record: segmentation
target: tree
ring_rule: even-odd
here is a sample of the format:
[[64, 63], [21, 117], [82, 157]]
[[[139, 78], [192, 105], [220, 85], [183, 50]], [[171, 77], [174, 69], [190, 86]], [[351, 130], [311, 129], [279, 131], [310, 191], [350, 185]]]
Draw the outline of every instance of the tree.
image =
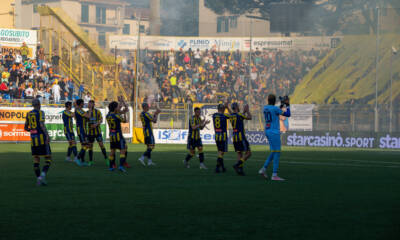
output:
[[400, 16], [400, 0], [313, 0], [231, 0], [205, 0], [205, 6], [211, 9], [217, 14], [222, 14], [226, 12], [239, 15], [247, 13], [259, 12], [264, 17], [269, 18], [270, 9], [271, 3], [277, 3], [281, 2], [292, 3], [311, 3], [315, 5], [309, 17], [313, 18], [315, 26], [314, 27], [314, 31], [330, 35], [338, 31], [345, 32], [354, 31], [358, 31], [358, 33], [376, 32], [377, 13], [376, 9], [377, 5], [381, 8], [393, 7]]
[[[233, 14], [239, 15], [247, 13], [252, 13], [256, 12], [260, 13], [262, 17], [269, 18], [270, 9], [271, 3], [294, 2], [299, 2], [299, 0], [205, 0], [205, 6], [213, 11], [217, 14], [222, 14], [226, 12]], [[309, 3], [313, 3], [317, 0], [304, 0], [300, 2]]]

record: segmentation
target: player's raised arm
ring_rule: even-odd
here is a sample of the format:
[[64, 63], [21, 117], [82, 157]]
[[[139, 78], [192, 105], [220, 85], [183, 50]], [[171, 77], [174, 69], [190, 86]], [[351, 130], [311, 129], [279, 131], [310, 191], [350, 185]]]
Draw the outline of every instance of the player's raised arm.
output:
[[229, 107], [229, 103], [227, 102], [224, 104], [225, 108], [226, 109], [227, 109], [230, 116], [232, 113], [232, 111]]
[[157, 122], [157, 119], [160, 112], [161, 114], [161, 110], [158, 108], [157, 108], [153, 116], [152, 122], [155, 123]]
[[291, 116], [290, 107], [290, 101], [289, 97], [288, 97], [284, 99], [283, 103], [286, 107], [286, 111], [281, 113], [281, 115], [286, 116], [284, 117], [289, 117]]
[[205, 126], [210, 123], [210, 120], [202, 120], [200, 124], [200, 128], [201, 130], [204, 129]]
[[252, 116], [249, 110], [249, 105], [246, 104], [244, 108], [244, 110], [243, 114], [244, 114], [246, 118], [244, 119], [248, 120], [252, 120]]

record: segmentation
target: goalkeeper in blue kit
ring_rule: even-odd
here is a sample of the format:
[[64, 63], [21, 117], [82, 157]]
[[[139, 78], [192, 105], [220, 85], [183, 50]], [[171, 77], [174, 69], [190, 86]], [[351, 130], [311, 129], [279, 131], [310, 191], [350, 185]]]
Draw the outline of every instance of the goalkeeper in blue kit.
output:
[[286, 96], [281, 99], [281, 105], [285, 105], [287, 110], [284, 113], [279, 107], [275, 106], [276, 100], [276, 96], [271, 93], [268, 97], [268, 105], [264, 106], [263, 112], [265, 120], [265, 133], [267, 137], [270, 147], [271, 152], [265, 162], [263, 167], [259, 170], [259, 174], [264, 176], [267, 180], [268, 177], [266, 171], [272, 160], [273, 162], [273, 168], [271, 180], [278, 181], [283, 181], [285, 180], [277, 175], [279, 165], [279, 161], [281, 152], [281, 148], [280, 125], [279, 116], [282, 115], [287, 117], [291, 117], [289, 98]]

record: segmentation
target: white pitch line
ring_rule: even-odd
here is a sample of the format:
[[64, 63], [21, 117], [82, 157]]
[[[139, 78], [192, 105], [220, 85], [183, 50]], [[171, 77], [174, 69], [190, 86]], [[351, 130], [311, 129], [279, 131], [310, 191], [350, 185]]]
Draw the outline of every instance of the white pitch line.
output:
[[[382, 168], [400, 168], [400, 165], [378, 165], [379, 164], [384, 162], [376, 162], [377, 165], [373, 165], [369, 164], [360, 164], [344, 163], [340, 163], [320, 162], [311, 162], [313, 161], [307, 162], [300, 162], [296, 161], [296, 162], [292, 161], [280, 160], [280, 163], [288, 164], [301, 165], [307, 165], [322, 166], [326, 166], [347, 167], [358, 167], [377, 168], [375, 167]], [[265, 162], [265, 160], [263, 160], [251, 159], [252, 162]], [[237, 159], [225, 158], [223, 159], [226, 161], [237, 161]], [[355, 161], [359, 161], [367, 163], [371, 163], [373, 162], [362, 160], [352, 160]], [[206, 154], [209, 156], [217, 156], [217, 154]], [[175, 154], [182, 155], [187, 155], [184, 153], [177, 153]], [[395, 164], [399, 164], [397, 163], [388, 162], [386, 163]], [[330, 159], [333, 160], [344, 160], [342, 159]], [[288, 158], [291, 159], [300, 159], [298, 158]], [[306, 160], [308, 159], [304, 158], [302, 158]], [[345, 160], [348, 161], [352, 161], [350, 160]]]

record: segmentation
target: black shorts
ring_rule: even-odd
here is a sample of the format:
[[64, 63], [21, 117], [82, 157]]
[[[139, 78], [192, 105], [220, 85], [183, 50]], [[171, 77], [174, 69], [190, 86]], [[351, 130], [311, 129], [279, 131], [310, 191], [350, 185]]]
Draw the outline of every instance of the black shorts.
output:
[[64, 133], [67, 140], [68, 141], [74, 141], [75, 140], [75, 136], [73, 132], [72, 133], [70, 132], [66, 132]]
[[46, 157], [47, 156], [51, 156], [51, 150], [50, 145], [40, 145], [38, 146], [33, 146], [31, 147], [32, 155], [33, 156], [42, 156]]
[[242, 141], [238, 141], [233, 143], [234, 145], [235, 151], [238, 152], [245, 152], [250, 151], [250, 147], [249, 143], [245, 137]]
[[145, 137], [145, 139], [144, 143], [147, 145], [153, 145], [155, 144], [155, 140], [153, 135], [151, 133], [150, 136]]
[[197, 139], [194, 139], [190, 138], [189, 140], [188, 138], [187, 149], [192, 150], [194, 150], [196, 148], [203, 147], [202, 141], [201, 138]]
[[228, 152], [228, 142], [226, 141], [216, 141], [216, 143], [218, 151], [223, 152]]
[[120, 138], [120, 140], [118, 141], [110, 141], [110, 148], [113, 149], [117, 149], [122, 150], [127, 148], [126, 142], [124, 138]]
[[103, 142], [102, 134], [98, 134], [96, 135], [89, 135], [88, 137], [89, 143], [94, 143], [95, 141], [99, 142]]
[[84, 133], [80, 133], [79, 135], [78, 133], [79, 140], [81, 144], [85, 144], [88, 143], [88, 138], [86, 134]]

